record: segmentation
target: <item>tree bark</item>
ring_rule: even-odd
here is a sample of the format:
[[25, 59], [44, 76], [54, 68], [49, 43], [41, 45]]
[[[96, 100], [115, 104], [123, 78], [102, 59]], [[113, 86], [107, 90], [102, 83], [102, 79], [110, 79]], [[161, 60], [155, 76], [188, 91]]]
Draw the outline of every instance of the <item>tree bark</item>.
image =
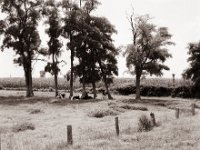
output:
[[[55, 97], [59, 96], [58, 95], [58, 76], [57, 78], [58, 74], [57, 68], [55, 68], [56, 66], [55, 59], [55, 55], [53, 52], [52, 56], [53, 66], [54, 79], [55, 93]], [[55, 66], [54, 67], [54, 65], [55, 65]]]
[[33, 97], [34, 95], [32, 85], [32, 70], [31, 65], [25, 64], [24, 67], [25, 76], [26, 88], [27, 88], [26, 91], [26, 97]]
[[136, 68], [136, 95], [135, 99], [137, 100], [141, 100], [140, 91], [140, 82], [141, 74]]
[[93, 98], [96, 99], [97, 95], [96, 87], [96, 83], [94, 82], [96, 82], [95, 79], [95, 73], [96, 75], [95, 70], [95, 60], [94, 49], [92, 52], [92, 80], [93, 94], [94, 94]]
[[[73, 98], [73, 79], [74, 65], [73, 63], [74, 59], [74, 52], [71, 48], [71, 68], [70, 81], [70, 94], [69, 98], [71, 99], [72, 96]], [[72, 42], [72, 36], [70, 32], [70, 42]]]
[[58, 83], [57, 72], [54, 76], [55, 88], [55, 97], [59, 96], [58, 95]]
[[92, 82], [93, 90], [93, 97], [95, 100], [97, 96], [96, 85], [94, 81]]
[[83, 86], [81, 98], [84, 98], [86, 95], [86, 89], [85, 76], [85, 68], [83, 66], [82, 70], [83, 68], [83, 77], [82, 84]]
[[98, 60], [99, 65], [103, 76], [103, 79], [105, 86], [108, 97], [108, 99], [113, 99], [113, 97], [111, 95], [109, 90], [107, 81], [105, 72], [104, 71], [102, 66], [101, 61]]

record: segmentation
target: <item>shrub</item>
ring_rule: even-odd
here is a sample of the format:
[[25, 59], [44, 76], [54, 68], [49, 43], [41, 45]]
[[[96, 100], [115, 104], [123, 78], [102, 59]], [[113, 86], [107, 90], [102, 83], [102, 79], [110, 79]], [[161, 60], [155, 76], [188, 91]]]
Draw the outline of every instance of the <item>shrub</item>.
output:
[[167, 87], [161, 87], [157, 86], [159, 87], [151, 86], [141, 86], [141, 95], [144, 96], [160, 96], [158, 97], [163, 96], [170, 96], [171, 94], [172, 89]]
[[136, 87], [132, 85], [128, 85], [123, 87], [118, 87], [116, 90], [119, 94], [124, 95], [129, 95], [135, 93], [136, 89]]
[[146, 115], [142, 115], [141, 117], [140, 115], [138, 126], [138, 131], [140, 132], [144, 131], [148, 131], [152, 130], [153, 126], [152, 126], [151, 122]]
[[118, 115], [118, 113], [114, 111], [107, 109], [99, 109], [89, 112], [88, 116], [90, 117], [101, 118], [105, 117], [106, 116], [113, 116]]
[[186, 98], [190, 98], [194, 97], [194, 92], [192, 92], [192, 87], [188, 86], [189, 87], [185, 86], [180, 86], [182, 87], [178, 87], [172, 90], [172, 95], [171, 93], [172, 97], [179, 97]]
[[4, 90], [4, 88], [1, 84], [0, 86], [0, 90]]
[[12, 131], [15, 132], [19, 132], [29, 130], [34, 130], [35, 129], [35, 125], [31, 123], [23, 122], [25, 123], [16, 124], [18, 125], [13, 126]]

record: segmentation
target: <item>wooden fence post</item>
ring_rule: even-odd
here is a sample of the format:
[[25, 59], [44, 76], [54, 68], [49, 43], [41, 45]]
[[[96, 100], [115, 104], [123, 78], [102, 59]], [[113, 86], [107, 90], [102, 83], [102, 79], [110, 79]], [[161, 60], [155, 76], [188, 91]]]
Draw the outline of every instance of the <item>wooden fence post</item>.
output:
[[115, 125], [116, 131], [116, 135], [119, 136], [119, 122], [118, 117], [115, 117]]
[[175, 115], [176, 119], [179, 119], [179, 112], [180, 112], [179, 108], [176, 108]]
[[195, 104], [192, 104], [191, 107], [192, 114], [194, 117], [195, 113]]
[[67, 141], [69, 145], [72, 145], [73, 143], [72, 131], [72, 127], [73, 126], [69, 125], [67, 127]]
[[156, 126], [156, 122], [154, 113], [150, 113], [151, 121], [152, 126]]

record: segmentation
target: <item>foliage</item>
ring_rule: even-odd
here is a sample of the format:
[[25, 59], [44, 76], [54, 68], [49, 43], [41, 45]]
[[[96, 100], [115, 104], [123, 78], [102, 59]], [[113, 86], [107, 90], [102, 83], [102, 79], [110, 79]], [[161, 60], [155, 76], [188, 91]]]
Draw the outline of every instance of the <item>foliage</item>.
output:
[[161, 72], [164, 70], [169, 70], [169, 68], [163, 63], [165, 62], [167, 58], [171, 57], [172, 56], [168, 52], [167, 46], [173, 44], [170, 40], [171, 36], [168, 31], [167, 27], [162, 27], [158, 28], [153, 24], [150, 22], [150, 18], [147, 14], [146, 16], [142, 16], [138, 17], [135, 18], [135, 23], [133, 16], [130, 16], [130, 21], [129, 19], [132, 29], [133, 43], [128, 45], [125, 52], [126, 58], [127, 66], [130, 72], [136, 74], [136, 99], [140, 99], [140, 94], [139, 90], [140, 86], [140, 79], [142, 75], [147, 74], [153, 75], [160, 76], [164, 73]]
[[188, 59], [188, 61], [190, 64], [190, 66], [185, 71], [183, 74], [183, 77], [187, 79], [191, 79], [194, 83], [194, 85], [196, 88], [200, 88], [200, 42], [196, 43], [190, 43], [188, 47], [189, 51], [188, 54], [190, 55]]
[[6, 18], [3, 22], [2, 19], [0, 25], [0, 30], [4, 37], [3, 42], [2, 49], [11, 48], [15, 51], [18, 57], [13, 62], [18, 64], [24, 68], [26, 82], [27, 92], [27, 96], [33, 96], [32, 85], [32, 61], [35, 57], [35, 54], [39, 51], [39, 47], [41, 42], [37, 28], [38, 22], [40, 19], [41, 13], [40, 15], [42, 0], [34, 0], [36, 1], [28, 0], [23, 0], [25, 1], [17, 0], [2, 0], [0, 1], [1, 9], [2, 13], [6, 13]]
[[60, 41], [59, 37], [60, 37], [62, 32], [62, 28], [60, 22], [61, 22], [61, 18], [59, 14], [59, 11], [57, 7], [58, 4], [54, 3], [56, 2], [52, 0], [49, 0], [45, 2], [45, 7], [43, 11], [47, 19], [45, 23], [50, 26], [46, 30], [46, 32], [50, 38], [48, 42], [48, 53], [49, 57], [52, 57], [52, 62], [48, 62], [46, 66], [45, 67], [45, 71], [51, 73], [53, 76], [54, 74], [55, 88], [55, 96], [59, 95], [58, 94], [58, 74], [60, 70], [59, 66], [58, 66], [60, 62], [59, 63], [58, 59], [61, 55], [61, 52], [62, 44]]
[[[74, 67], [71, 66], [72, 71], [71, 72], [71, 76], [74, 72], [80, 78], [80, 82], [83, 83], [83, 87], [86, 84], [92, 83], [95, 91], [95, 83], [100, 80], [103, 80], [105, 83], [106, 89], [110, 99], [111, 97], [108, 91], [108, 84], [112, 83], [113, 76], [118, 74], [116, 55], [118, 54], [118, 50], [114, 46], [112, 38], [112, 34], [117, 32], [112, 24], [104, 17], [97, 17], [89, 14], [96, 9], [99, 3], [95, 0], [90, 0], [88, 1], [84, 1], [83, 7], [78, 7], [75, 3], [68, 14], [64, 19], [65, 24], [63, 29], [66, 34], [70, 36], [70, 40], [67, 45], [71, 52], [71, 59], [78, 58], [79, 63]], [[71, 64], [74, 62], [71, 60]]]

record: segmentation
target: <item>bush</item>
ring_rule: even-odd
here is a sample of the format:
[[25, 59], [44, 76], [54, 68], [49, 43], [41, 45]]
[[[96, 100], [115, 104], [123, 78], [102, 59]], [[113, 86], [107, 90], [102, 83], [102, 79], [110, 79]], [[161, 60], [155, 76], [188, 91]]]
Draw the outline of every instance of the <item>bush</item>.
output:
[[88, 116], [90, 117], [101, 118], [105, 117], [106, 116], [113, 116], [118, 115], [118, 113], [114, 111], [107, 109], [99, 109], [89, 112]]
[[157, 97], [164, 96], [170, 96], [171, 94], [172, 89], [167, 87], [162, 87], [148, 86], [141, 86], [141, 95], [144, 96], [159, 96]]
[[116, 90], [119, 94], [124, 95], [128, 95], [132, 94], [136, 92], [136, 87], [132, 85], [128, 85], [123, 87], [118, 87]]
[[25, 123], [16, 124], [18, 125], [13, 126], [12, 130], [14, 131], [12, 132], [19, 132], [29, 130], [34, 130], [35, 129], [35, 125], [31, 123], [23, 122]]
[[0, 90], [4, 90], [4, 88], [1, 84], [0, 86]]
[[192, 87], [188, 86], [189, 87], [183, 86], [182, 87], [178, 87], [172, 90], [172, 95], [171, 93], [172, 97], [190, 98], [193, 98], [194, 96], [194, 90], [192, 93]]
[[148, 131], [152, 130], [153, 126], [152, 126], [151, 122], [146, 115], [142, 115], [141, 117], [140, 115], [138, 126], [138, 131], [140, 132], [144, 131]]

